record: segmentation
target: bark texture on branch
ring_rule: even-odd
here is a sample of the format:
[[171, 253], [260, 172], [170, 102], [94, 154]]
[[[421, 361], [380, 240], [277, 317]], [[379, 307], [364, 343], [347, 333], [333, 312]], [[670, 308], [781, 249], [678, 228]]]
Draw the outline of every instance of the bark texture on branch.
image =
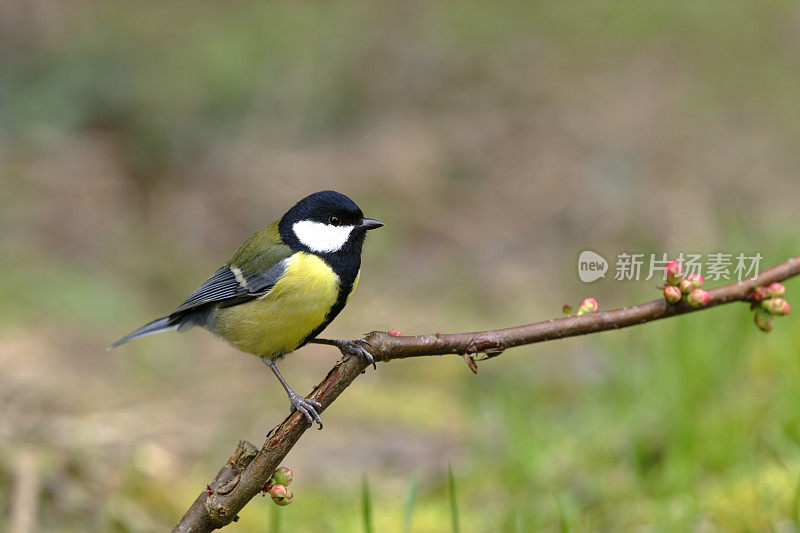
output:
[[[757, 278], [751, 278], [709, 290], [710, 300], [706, 306], [697, 309], [683, 302], [671, 305], [662, 298], [631, 307], [555, 319], [521, 326], [489, 331], [452, 334], [432, 334], [417, 336], [395, 336], [382, 332], [372, 332], [365, 337], [369, 350], [377, 362], [401, 358], [455, 354], [467, 356], [484, 352], [489, 358], [498, 355], [507, 348], [621, 328], [700, 310], [735, 301], [750, 301], [753, 287], [781, 281], [800, 274], [800, 256], [795, 256], [759, 274]], [[284, 458], [311, 424], [299, 413], [294, 413], [270, 431], [261, 450], [248, 461], [235, 460], [236, 452], [211, 485], [211, 492], [202, 492], [172, 532], [208, 532], [226, 525], [235, 519], [237, 514], [263, 487]], [[368, 363], [357, 357], [345, 357], [336, 364], [309, 397], [321, 403], [325, 409], [367, 368]]]

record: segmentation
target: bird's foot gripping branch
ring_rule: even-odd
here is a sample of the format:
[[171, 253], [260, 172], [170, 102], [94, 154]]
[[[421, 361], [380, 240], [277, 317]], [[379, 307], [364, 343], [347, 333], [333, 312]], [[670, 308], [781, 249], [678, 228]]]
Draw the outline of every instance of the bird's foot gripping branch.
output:
[[373, 368], [377, 369], [374, 358], [373, 357], [369, 350], [370, 344], [369, 342], [363, 339], [349, 340], [339, 340], [321, 339], [317, 338], [310, 341], [310, 343], [323, 344], [335, 346], [340, 349], [341, 353], [345, 356], [355, 356], [361, 358], [373, 366]]
[[[703, 280], [682, 276], [680, 272], [668, 273], [663, 298], [633, 306], [606, 311], [597, 311], [594, 303], [589, 302], [585, 313], [516, 327], [482, 332], [401, 336], [391, 332], [373, 332], [365, 336], [366, 347], [376, 362], [412, 357], [454, 354], [465, 356], [482, 353], [492, 356], [512, 347], [627, 327], [677, 315], [695, 312], [733, 302], [746, 302], [754, 310], [758, 327], [766, 331], [770, 330], [775, 316], [783, 316], [789, 312], [789, 306], [784, 297], [787, 290], [780, 282], [800, 274], [800, 256], [796, 256], [760, 273], [757, 278], [752, 278], [711, 289], [702, 289]], [[224, 526], [234, 520], [241, 509], [267, 486], [280, 463], [311, 424], [299, 413], [293, 413], [271, 430], [260, 450], [242, 441], [207, 490], [202, 491], [173, 531], [178, 532], [207, 532]], [[365, 357], [343, 357], [309, 396], [326, 408], [371, 364]], [[686, 278], [692, 284], [691, 291], [688, 284], [680, 285]], [[666, 290], [675, 286], [680, 294], [677, 298], [674, 290]], [[321, 343], [339, 346], [334, 340]], [[278, 488], [278, 498], [287, 496]], [[695, 290], [703, 291], [690, 299]]]

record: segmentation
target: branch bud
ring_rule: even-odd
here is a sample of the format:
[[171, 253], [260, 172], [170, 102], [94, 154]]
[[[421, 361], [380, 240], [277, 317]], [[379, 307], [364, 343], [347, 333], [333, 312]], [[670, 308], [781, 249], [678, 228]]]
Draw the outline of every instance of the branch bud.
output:
[[786, 289], [784, 285], [778, 282], [774, 282], [767, 287], [767, 291], [770, 298], [781, 298], [785, 295]]
[[280, 485], [287, 486], [291, 484], [293, 478], [293, 474], [292, 470], [286, 467], [278, 467], [273, 474], [268, 484], [270, 487]]
[[753, 289], [752, 298], [755, 302], [760, 302], [770, 297], [767, 287], [762, 286], [758, 286]]
[[678, 287], [674, 286], [666, 286], [663, 291], [664, 296], [666, 300], [670, 303], [676, 303], [680, 301], [682, 296], [682, 292]]
[[710, 294], [706, 291], [702, 289], [695, 289], [687, 296], [687, 302], [693, 307], [702, 307], [708, 304], [710, 300]]
[[283, 485], [274, 485], [269, 491], [271, 497], [276, 504], [283, 506], [289, 505], [293, 500], [293, 495], [292, 491], [288, 489]]
[[693, 273], [688, 274], [685, 279], [691, 282], [693, 286], [696, 290], [697, 288], [701, 288], [704, 282], [704, 278], [701, 274], [696, 272], [691, 272]]
[[762, 302], [761, 307], [768, 312], [773, 315], [782, 316], [789, 314], [790, 310], [789, 304], [782, 298], [771, 298]]
[[773, 328], [774, 322], [774, 316], [765, 310], [758, 308], [755, 313], [754, 320], [757, 327], [762, 331], [766, 333], [770, 332]]
[[[677, 287], [682, 294], [688, 294], [692, 292], [696, 288], [691, 281], [687, 279], [682, 279], [679, 283]], [[672, 287], [671, 285], [667, 287]]]
[[594, 298], [589, 297], [582, 300], [577, 312], [577, 316], [598, 311], [599, 307], [598, 301]]
[[672, 260], [667, 262], [664, 269], [666, 282], [669, 285], [677, 285], [682, 277], [682, 267], [680, 263], [676, 260]]

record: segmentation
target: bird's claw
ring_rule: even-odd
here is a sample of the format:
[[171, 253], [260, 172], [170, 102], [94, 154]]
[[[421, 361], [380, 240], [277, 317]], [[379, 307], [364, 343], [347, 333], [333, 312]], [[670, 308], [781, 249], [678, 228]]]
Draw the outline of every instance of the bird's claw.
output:
[[323, 426], [322, 421], [316, 409], [318, 408], [322, 408], [322, 404], [316, 401], [302, 396], [294, 392], [289, 394], [289, 400], [291, 404], [291, 412], [299, 411], [312, 425], [315, 421], [319, 426], [320, 430]]
[[377, 369], [375, 361], [371, 353], [360, 344], [363, 343], [370, 345], [366, 340], [342, 340], [337, 342], [337, 346], [344, 355], [356, 356], [361, 358], [372, 364], [373, 368]]

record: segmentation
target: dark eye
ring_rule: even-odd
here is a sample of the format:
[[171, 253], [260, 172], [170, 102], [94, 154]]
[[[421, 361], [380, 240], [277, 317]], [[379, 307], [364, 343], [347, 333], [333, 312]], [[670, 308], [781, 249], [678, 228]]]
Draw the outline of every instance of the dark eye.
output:
[[329, 217], [328, 221], [330, 225], [335, 226], [339, 226], [341, 223], [341, 219], [337, 216], [333, 215]]

